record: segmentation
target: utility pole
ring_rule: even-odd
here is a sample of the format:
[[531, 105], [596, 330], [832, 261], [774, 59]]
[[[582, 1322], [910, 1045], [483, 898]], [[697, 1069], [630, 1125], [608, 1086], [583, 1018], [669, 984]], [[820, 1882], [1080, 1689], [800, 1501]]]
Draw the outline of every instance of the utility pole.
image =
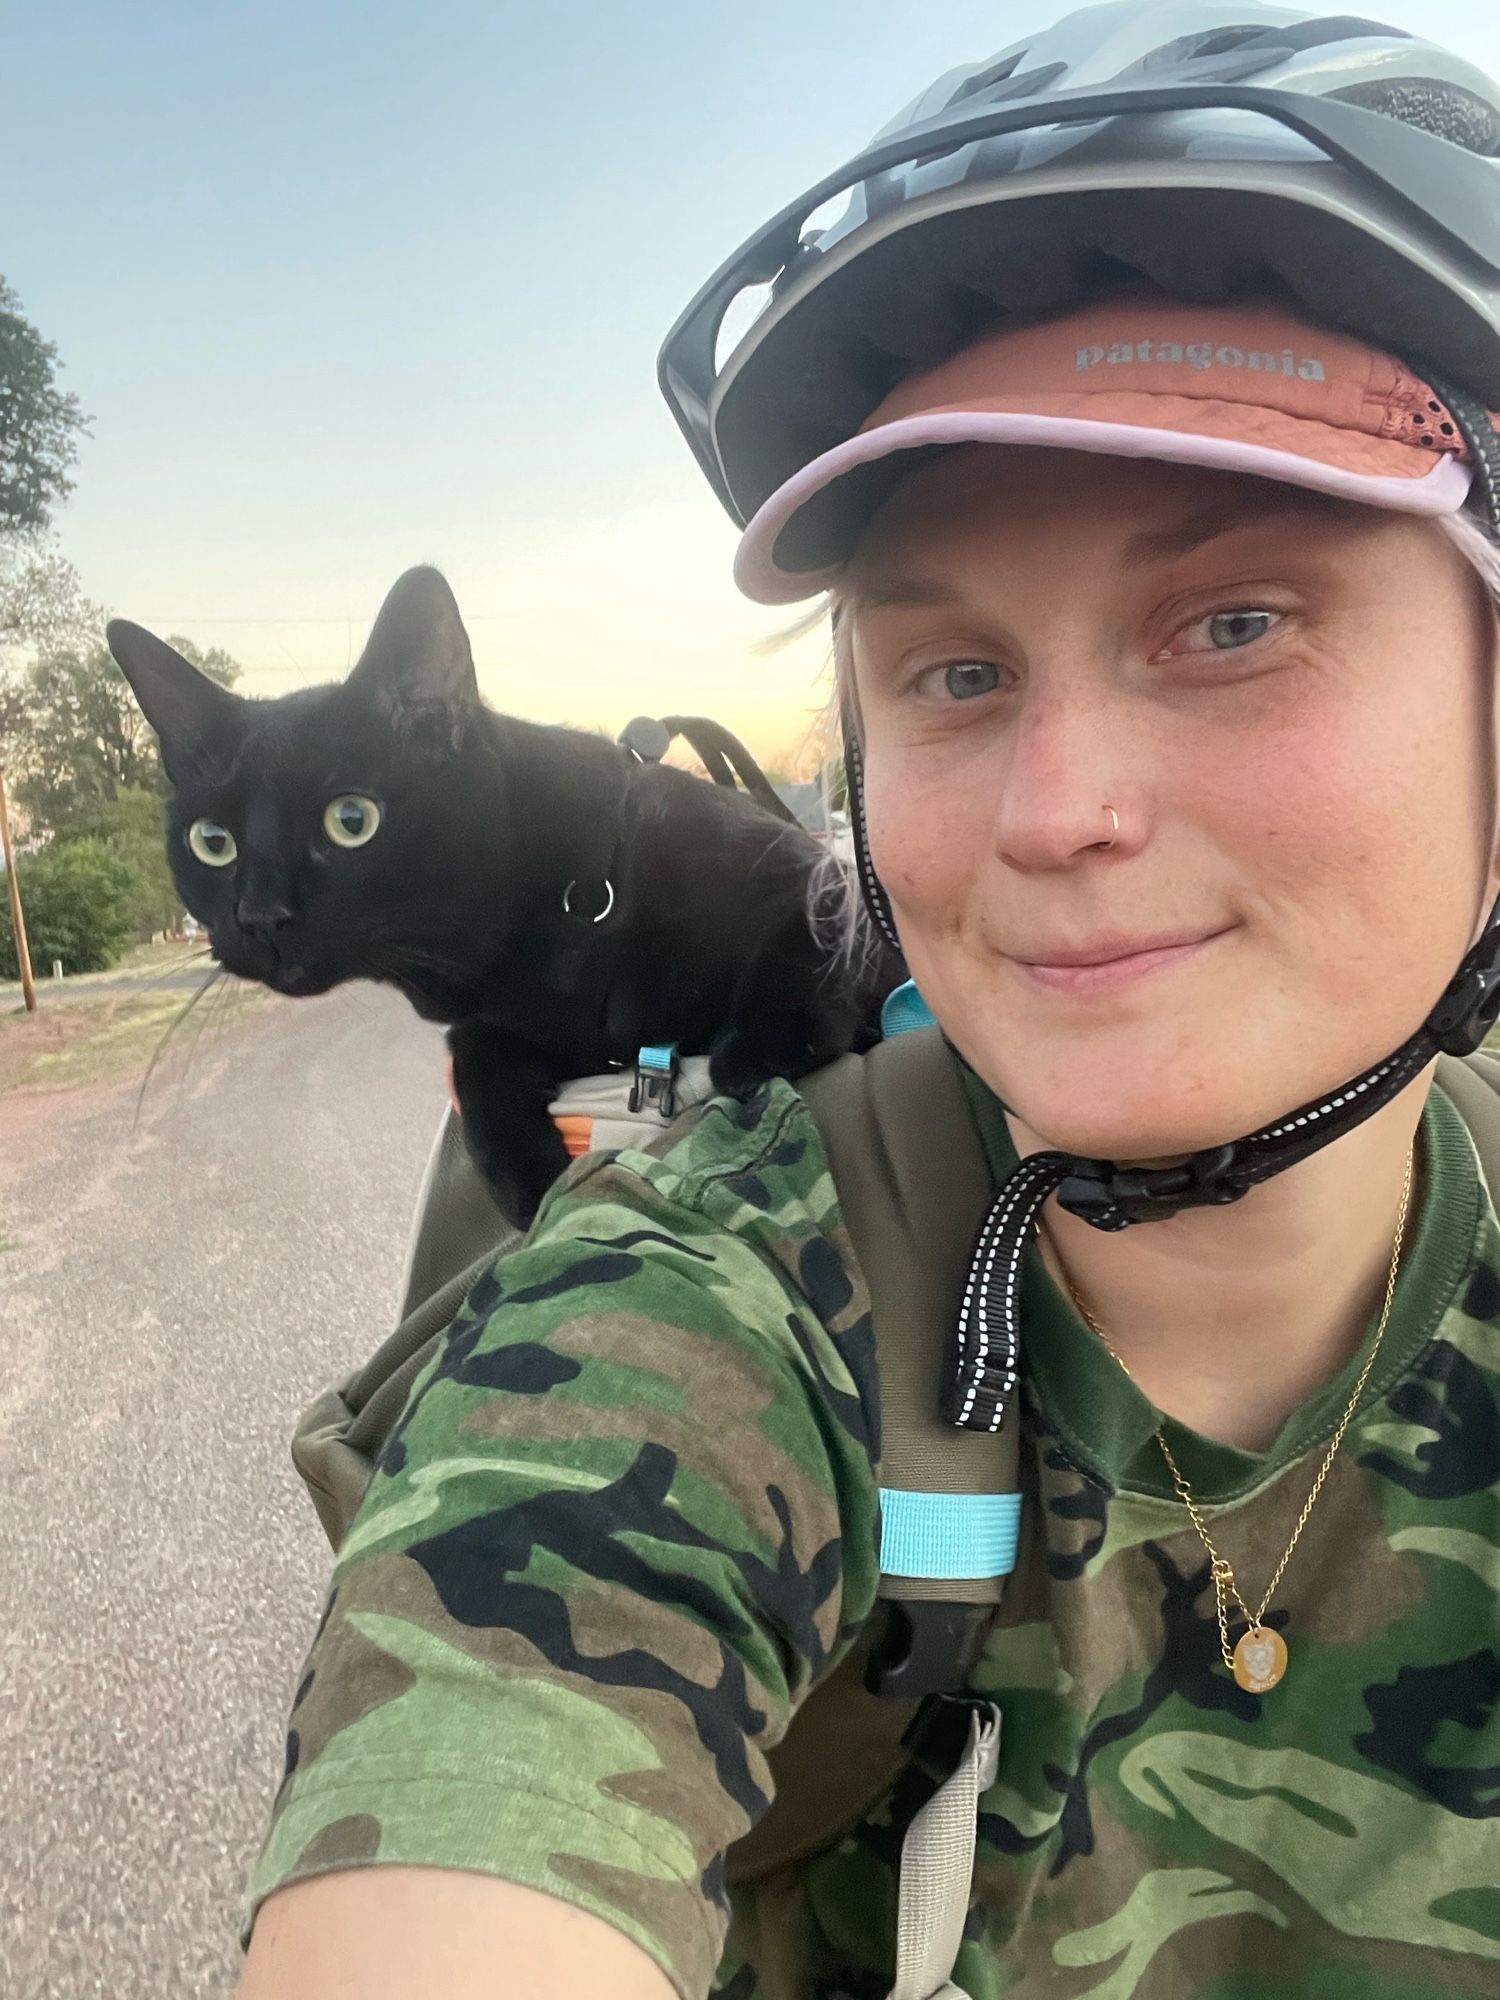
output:
[[9, 892], [10, 907], [17, 957], [26, 1009], [33, 1014], [37, 1008], [37, 998], [33, 979], [11, 834], [4, 778], [4, 766], [0, 763], [0, 850], [2, 850]]

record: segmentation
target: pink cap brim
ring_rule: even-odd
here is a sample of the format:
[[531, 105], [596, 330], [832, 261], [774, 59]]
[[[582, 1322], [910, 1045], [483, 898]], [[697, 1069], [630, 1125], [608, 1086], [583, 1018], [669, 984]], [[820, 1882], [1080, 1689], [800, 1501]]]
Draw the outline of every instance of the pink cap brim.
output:
[[764, 502], [743, 533], [734, 562], [734, 580], [746, 597], [763, 604], [792, 604], [833, 586], [844, 564], [812, 570], [788, 570], [777, 565], [777, 547], [786, 529], [803, 507], [852, 471], [898, 453], [971, 443], [1030, 445], [1124, 457], [1142, 457], [1245, 474], [1303, 487], [1374, 508], [1428, 516], [1452, 515], [1462, 508], [1472, 482], [1472, 467], [1450, 455], [1441, 455], [1427, 472], [1415, 475], [1389, 475], [1351, 470], [1291, 451], [1208, 435], [1093, 419], [1018, 412], [938, 411], [901, 418], [844, 441], [798, 471]]

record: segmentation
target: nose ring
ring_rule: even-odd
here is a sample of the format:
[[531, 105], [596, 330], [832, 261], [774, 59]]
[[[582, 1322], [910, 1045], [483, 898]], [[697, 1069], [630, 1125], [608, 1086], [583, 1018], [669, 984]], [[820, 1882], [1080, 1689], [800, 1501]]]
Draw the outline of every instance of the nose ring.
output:
[[1111, 825], [1111, 839], [1097, 843], [1099, 848], [1106, 851], [1113, 848], [1115, 844], [1114, 836], [1119, 832], [1119, 817], [1113, 806], [1105, 805], [1103, 809], [1110, 819]]

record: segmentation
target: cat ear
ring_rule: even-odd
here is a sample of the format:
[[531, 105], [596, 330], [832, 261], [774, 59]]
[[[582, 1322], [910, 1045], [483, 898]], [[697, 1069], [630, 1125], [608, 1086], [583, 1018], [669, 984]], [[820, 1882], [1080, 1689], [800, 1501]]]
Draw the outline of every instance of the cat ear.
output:
[[159, 738], [163, 766], [175, 785], [189, 769], [200, 768], [221, 755], [240, 728], [246, 701], [221, 685], [151, 632], [129, 621], [116, 618], [107, 624], [106, 637], [111, 653], [124, 674], [148, 723]]
[[457, 746], [467, 717], [481, 707], [470, 644], [452, 590], [440, 572], [426, 565], [407, 570], [393, 585], [378, 614], [364, 650], [348, 682], [371, 693], [404, 732], [439, 737]]

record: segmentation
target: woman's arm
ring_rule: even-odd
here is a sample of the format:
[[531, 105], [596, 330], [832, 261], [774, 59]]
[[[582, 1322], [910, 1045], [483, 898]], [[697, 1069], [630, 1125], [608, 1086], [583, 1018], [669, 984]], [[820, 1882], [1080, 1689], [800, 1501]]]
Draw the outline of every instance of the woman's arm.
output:
[[674, 1988], [646, 1952], [602, 1919], [540, 1892], [474, 1873], [426, 1867], [386, 1866], [331, 1874], [292, 1885], [269, 1898], [260, 1914], [236, 2000], [409, 2000], [438, 1994], [449, 2000], [634, 2000], [674, 2000]]
[[[596, 1920], [563, 1933], [572, 1944], [614, 1930], [686, 1996], [708, 1992], [729, 1926], [724, 1855], [770, 1803], [770, 1755], [804, 1695], [852, 1641], [874, 1602], [879, 1567], [867, 1302], [835, 1243], [837, 1201], [804, 1106], [784, 1087], [752, 1105], [718, 1104], [662, 1159], [582, 1161], [553, 1195], [533, 1237], [480, 1279], [385, 1447], [363, 1507], [344, 1540], [333, 1587], [290, 1713], [285, 1777], [249, 1894], [252, 1915], [302, 1884], [310, 1896], [363, 1896], [386, 1919], [381, 1884], [394, 1868], [422, 1868], [431, 1883], [475, 1875], [485, 1909], [523, 1908], [499, 1882], [529, 1890], [552, 1927], [525, 1931], [540, 1952], [570, 1907]], [[440, 1945], [455, 1932], [442, 1915], [418, 1928]], [[320, 1886], [352, 1873], [370, 1879], [368, 1891]], [[644, 1969], [618, 1990], [649, 1994]], [[301, 1936], [275, 1950], [300, 1957]]]

